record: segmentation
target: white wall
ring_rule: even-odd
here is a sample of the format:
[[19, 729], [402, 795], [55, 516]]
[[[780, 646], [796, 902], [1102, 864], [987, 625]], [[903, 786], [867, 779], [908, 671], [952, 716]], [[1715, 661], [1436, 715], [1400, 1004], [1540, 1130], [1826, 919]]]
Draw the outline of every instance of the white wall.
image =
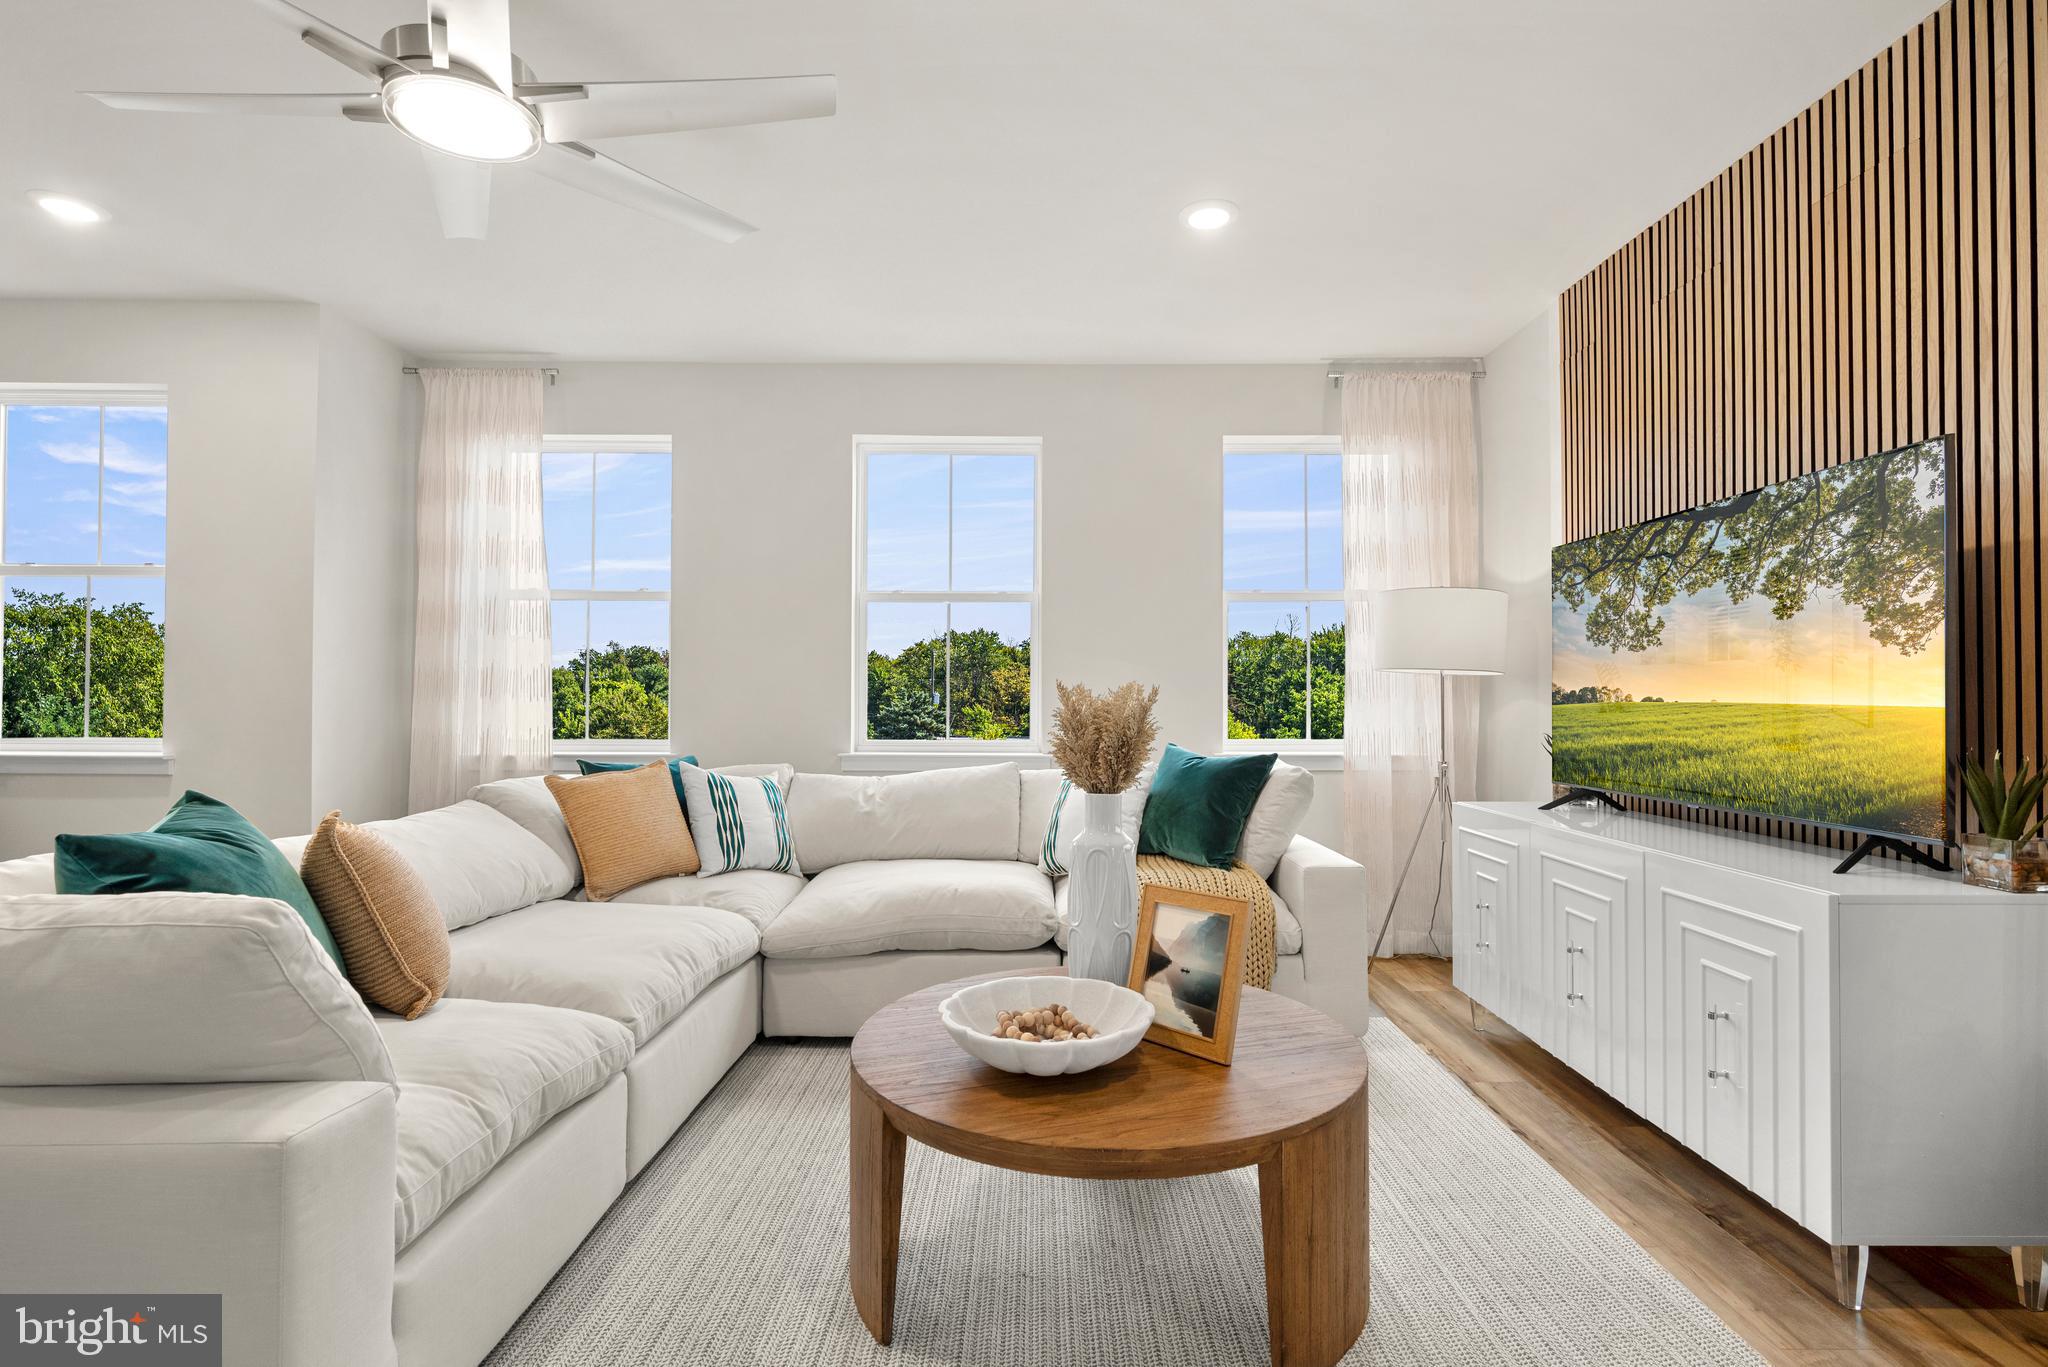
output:
[[353, 821], [402, 815], [406, 808], [415, 589], [414, 523], [417, 381], [401, 373], [407, 359], [399, 350], [329, 310], [320, 318], [320, 378], [317, 460], [314, 477], [315, 514], [312, 665], [311, 795], [308, 820], [338, 808]]
[[[852, 505], [852, 439], [857, 434], [1043, 437], [1043, 626], [1034, 647], [1044, 678], [1112, 685], [1131, 678], [1160, 685], [1162, 736], [1194, 749], [1214, 749], [1222, 739], [1221, 441], [1228, 435], [1314, 434], [1332, 430], [1326, 367], [575, 364], [565, 364], [546, 401], [550, 432], [672, 435], [677, 455], [671, 700], [674, 743], [715, 763], [780, 758], [809, 771], [833, 771], [850, 744]], [[1337, 842], [1340, 774], [1322, 774], [1307, 833]]]
[[[409, 699], [409, 677], [399, 694], [398, 642], [410, 661], [410, 451], [396, 352], [309, 304], [0, 300], [0, 378], [11, 382], [160, 384], [168, 389], [169, 426], [165, 729], [173, 760], [169, 775], [0, 774], [0, 858], [50, 849], [56, 833], [134, 830], [150, 825], [188, 787], [219, 796], [272, 834], [303, 832], [322, 795], [346, 794], [337, 805], [399, 809], [385, 800], [395, 748], [368, 715]], [[325, 549], [327, 574], [316, 603], [316, 561]], [[354, 735], [315, 716], [318, 709], [357, 729]], [[397, 786], [403, 800], [403, 748], [397, 748]], [[350, 598], [350, 582], [366, 584], [360, 603]], [[316, 756], [315, 736], [336, 742]]]
[[1486, 357], [1487, 376], [1478, 387], [1481, 494], [1481, 583], [1510, 594], [1507, 673], [1483, 681], [1478, 797], [1490, 800], [1529, 800], [1549, 797], [1549, 759], [1541, 741], [1549, 729], [1550, 627], [1550, 551], [1559, 538], [1560, 407], [1557, 315], [1554, 305]]
[[313, 481], [319, 360], [317, 308], [303, 304], [0, 300], [0, 376], [11, 382], [162, 384], [169, 394], [165, 727], [176, 759], [170, 776], [0, 775], [0, 857], [50, 849], [57, 832], [138, 829], [158, 819], [176, 794], [193, 787], [230, 802], [267, 830], [303, 829], [308, 804], [312, 589]]

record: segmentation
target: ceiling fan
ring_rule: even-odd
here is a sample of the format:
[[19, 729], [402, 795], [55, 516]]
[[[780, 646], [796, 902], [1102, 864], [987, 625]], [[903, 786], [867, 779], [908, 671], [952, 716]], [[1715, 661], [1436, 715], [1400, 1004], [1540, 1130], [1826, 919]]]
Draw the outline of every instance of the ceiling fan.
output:
[[429, 0], [427, 22], [393, 27], [376, 47], [283, 0], [252, 0], [316, 50], [378, 84], [374, 90], [342, 94], [277, 94], [85, 92], [111, 108], [151, 112], [332, 116], [393, 126], [422, 147], [444, 233], [449, 238], [482, 239], [486, 234], [492, 165], [523, 162], [561, 182], [729, 243], [755, 230], [752, 225], [590, 148], [587, 140], [829, 116], [836, 110], [836, 77], [830, 74], [753, 78], [581, 83], [539, 82], [511, 49], [509, 0]]

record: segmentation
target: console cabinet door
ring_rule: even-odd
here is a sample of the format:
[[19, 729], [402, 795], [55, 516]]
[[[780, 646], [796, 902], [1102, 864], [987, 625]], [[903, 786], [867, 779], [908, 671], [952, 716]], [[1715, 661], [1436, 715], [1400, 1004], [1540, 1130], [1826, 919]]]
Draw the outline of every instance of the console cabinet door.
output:
[[1454, 831], [1453, 930], [1453, 985], [1508, 1024], [1517, 1024], [1520, 1016], [1520, 985], [1514, 966], [1515, 924], [1523, 831], [1481, 829], [1460, 823]]
[[1535, 832], [1533, 886], [1541, 944], [1539, 981], [1544, 984], [1535, 1020], [1538, 1041], [1597, 1085], [1641, 1113], [1647, 1084], [1642, 1025], [1645, 996], [1641, 957], [1642, 859], [1638, 854], [1541, 830]]
[[1826, 1153], [1808, 1154], [1809, 1126], [1827, 1124], [1818, 1111], [1829, 1087], [1825, 1016], [1827, 945], [1832, 899], [1825, 894], [1651, 856], [1648, 873], [1652, 936], [1659, 941], [1663, 970], [1664, 1128], [1715, 1166], [1811, 1229], [1820, 1212], [1807, 1210], [1809, 1197], [1822, 1204], [1826, 1192], [1808, 1188]]

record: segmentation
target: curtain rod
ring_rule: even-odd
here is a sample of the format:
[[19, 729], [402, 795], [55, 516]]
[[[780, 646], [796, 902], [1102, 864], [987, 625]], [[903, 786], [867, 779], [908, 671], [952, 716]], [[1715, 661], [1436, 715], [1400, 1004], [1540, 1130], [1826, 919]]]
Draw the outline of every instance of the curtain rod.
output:
[[1326, 377], [1334, 384], [1340, 383], [1347, 373], [1391, 373], [1437, 371], [1469, 371], [1475, 379], [1484, 379], [1487, 374], [1483, 359], [1470, 357], [1449, 357], [1376, 360], [1331, 360]]
[[[552, 367], [539, 367], [540, 371], [546, 378], [546, 382], [551, 386], [555, 384], [558, 374], [558, 368]], [[402, 368], [402, 373], [408, 375], [418, 375], [421, 367], [413, 366], [406, 366]]]

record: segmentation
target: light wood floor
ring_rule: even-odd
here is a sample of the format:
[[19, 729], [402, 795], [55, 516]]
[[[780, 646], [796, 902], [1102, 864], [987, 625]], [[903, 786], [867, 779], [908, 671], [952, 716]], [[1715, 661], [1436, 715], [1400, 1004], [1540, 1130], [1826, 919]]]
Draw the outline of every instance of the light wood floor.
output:
[[1468, 998], [1451, 986], [1448, 962], [1418, 958], [1374, 961], [1371, 991], [1377, 1008], [1462, 1080], [1543, 1157], [1738, 1333], [1779, 1367], [1852, 1364], [2048, 1363], [2048, 1314], [2030, 1314], [2018, 1306], [2008, 1253], [1990, 1249], [1874, 1249], [1864, 1312], [1856, 1316], [1835, 1304], [1828, 1247], [1617, 1103], [1516, 1031], [1481, 1010], [1475, 1033]]

